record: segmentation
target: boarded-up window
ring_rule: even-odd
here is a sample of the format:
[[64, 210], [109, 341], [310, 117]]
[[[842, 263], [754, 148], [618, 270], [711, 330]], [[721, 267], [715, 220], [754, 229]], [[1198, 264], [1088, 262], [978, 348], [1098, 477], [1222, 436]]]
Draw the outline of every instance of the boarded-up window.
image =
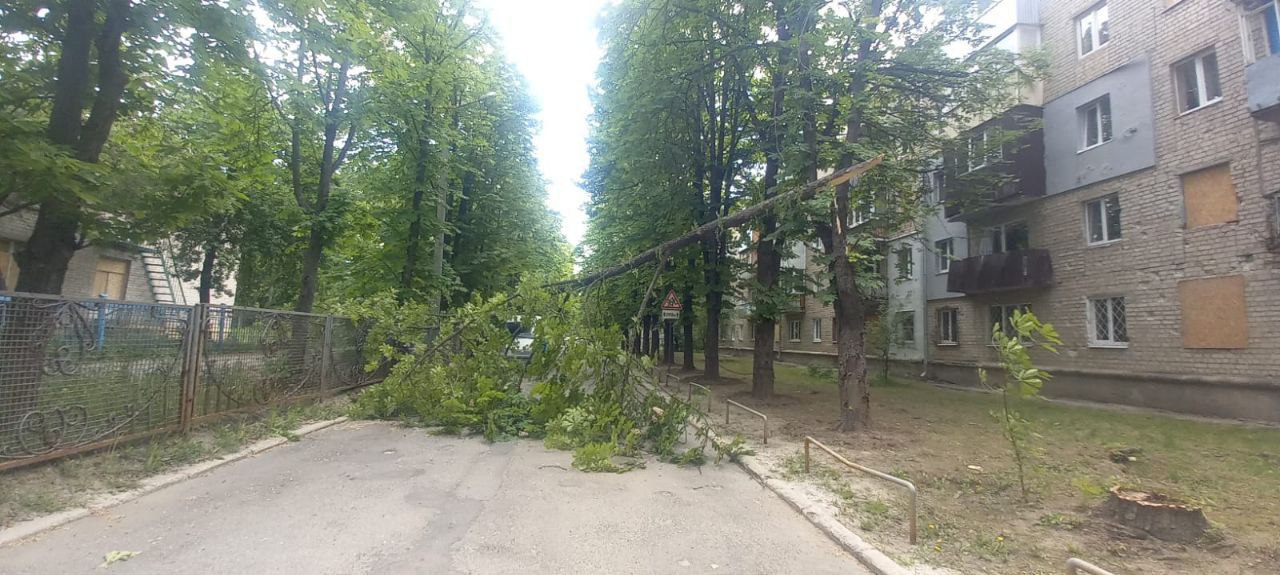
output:
[[1219, 349], [1246, 348], [1248, 343], [1248, 326], [1245, 303], [1245, 280], [1242, 275], [1181, 281], [1178, 285], [1182, 314], [1182, 330], [1184, 348]]
[[20, 248], [20, 244], [7, 240], [0, 240], [0, 280], [0, 284], [4, 289], [13, 290], [17, 284], [20, 270], [13, 254]]
[[124, 300], [126, 291], [129, 266], [129, 261], [107, 258], [99, 258], [94, 278], [93, 291], [95, 296], [105, 295], [106, 298], [116, 300]]
[[1207, 225], [1234, 222], [1238, 220], [1238, 201], [1228, 163], [1181, 175], [1186, 216], [1186, 228], [1192, 228]]

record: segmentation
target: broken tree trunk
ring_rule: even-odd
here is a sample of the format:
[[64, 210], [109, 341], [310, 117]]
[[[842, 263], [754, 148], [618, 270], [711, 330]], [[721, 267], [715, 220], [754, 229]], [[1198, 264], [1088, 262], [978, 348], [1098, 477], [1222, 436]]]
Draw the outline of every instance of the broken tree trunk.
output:
[[583, 277], [544, 285], [548, 289], [581, 289], [607, 279], [613, 278], [657, 260], [660, 255], [668, 255], [715, 235], [718, 231], [742, 226], [765, 213], [770, 212], [787, 202], [798, 202], [812, 199], [820, 190], [833, 186], [850, 183], [872, 168], [880, 164], [882, 159], [877, 157], [837, 171], [802, 186], [777, 195], [734, 213], [700, 225], [684, 235], [650, 249], [623, 263]]

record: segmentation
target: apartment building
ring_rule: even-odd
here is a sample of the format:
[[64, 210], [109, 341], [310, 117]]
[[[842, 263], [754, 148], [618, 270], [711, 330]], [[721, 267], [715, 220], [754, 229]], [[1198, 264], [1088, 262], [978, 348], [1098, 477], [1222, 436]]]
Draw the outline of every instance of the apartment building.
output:
[[[900, 334], [914, 339], [895, 348], [895, 357], [943, 381], [976, 385], [976, 367], [993, 367], [997, 357], [989, 345], [992, 326], [1005, 323], [1015, 309], [1030, 309], [1057, 328], [1065, 341], [1058, 354], [1038, 353], [1036, 360], [1054, 373], [1045, 395], [1126, 404], [1206, 415], [1280, 421], [1280, 8], [1275, 0], [1002, 0], [987, 12], [993, 43], [1012, 50], [1043, 49], [1050, 61], [1048, 76], [1005, 113], [961, 132], [961, 144], [927, 180], [936, 205], [919, 229], [887, 243], [888, 307]], [[898, 258], [912, 258], [911, 275], [901, 279]], [[993, 186], [991, 174], [1009, 176]]]

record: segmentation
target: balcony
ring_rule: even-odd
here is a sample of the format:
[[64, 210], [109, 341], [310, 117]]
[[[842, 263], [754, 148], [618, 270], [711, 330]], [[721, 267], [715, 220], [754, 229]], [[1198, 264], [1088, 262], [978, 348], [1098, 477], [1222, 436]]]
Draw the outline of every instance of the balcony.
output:
[[1045, 288], [1053, 285], [1053, 270], [1049, 251], [1042, 249], [1029, 249], [1016, 251], [971, 257], [952, 262], [947, 281], [947, 291], [972, 295], [1024, 289]]
[[[1044, 111], [1039, 107], [1025, 104], [1016, 106], [1003, 114], [967, 131], [958, 138], [956, 148], [952, 152], [944, 154], [945, 171], [943, 196], [946, 203], [945, 215], [949, 218], [979, 214], [993, 208], [1020, 203], [1027, 200], [1043, 197], [1046, 191], [1044, 132], [1041, 125]], [[983, 160], [971, 161], [970, 156], [976, 153], [984, 154]]]
[[1245, 68], [1245, 78], [1248, 106], [1251, 113], [1258, 118], [1274, 122], [1280, 122], [1280, 53], [1260, 59]]

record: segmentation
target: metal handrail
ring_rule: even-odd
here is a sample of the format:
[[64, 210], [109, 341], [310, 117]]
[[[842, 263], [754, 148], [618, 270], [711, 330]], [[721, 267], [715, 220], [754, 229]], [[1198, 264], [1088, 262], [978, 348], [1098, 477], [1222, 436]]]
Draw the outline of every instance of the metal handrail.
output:
[[913, 545], [917, 543], [917, 519], [918, 513], [917, 488], [912, 482], [854, 463], [845, 458], [810, 436], [805, 436], [804, 441], [805, 469], [806, 474], [810, 472], [810, 444], [815, 445], [848, 467], [855, 469], [906, 488], [909, 492], [910, 500], [909, 533], [909, 542]]
[[732, 400], [726, 398], [725, 419], [726, 426], [729, 422], [730, 406], [736, 406], [755, 415], [763, 420], [764, 425], [763, 432], [763, 441], [764, 445], [768, 445], [768, 418], [765, 414]]
[[689, 381], [688, 384], [687, 404], [692, 405], [692, 393], [693, 387], [697, 387], [701, 389], [706, 393], [707, 399], [707, 412], [709, 413], [712, 408], [712, 394], [711, 389], [705, 386]]
[[1077, 575], [1080, 573], [1087, 573], [1093, 575], [1114, 575], [1114, 574], [1102, 568], [1081, 559], [1072, 557], [1068, 559], [1066, 563], [1068, 575]]

